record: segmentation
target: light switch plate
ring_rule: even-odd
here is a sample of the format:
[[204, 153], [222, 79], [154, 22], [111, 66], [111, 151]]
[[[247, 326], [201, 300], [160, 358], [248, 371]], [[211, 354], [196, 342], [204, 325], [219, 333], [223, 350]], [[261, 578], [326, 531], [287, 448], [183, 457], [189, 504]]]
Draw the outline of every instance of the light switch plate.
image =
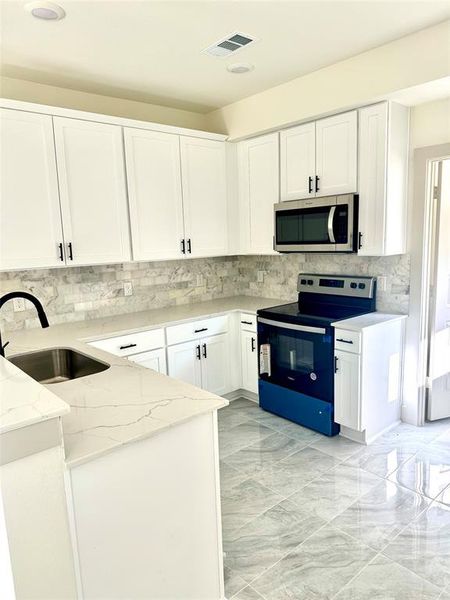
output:
[[378, 291], [380, 291], [385, 292], [387, 289], [387, 277], [385, 276], [378, 276], [377, 279], [377, 287]]
[[196, 286], [199, 287], [203, 286], [204, 283], [203, 276], [202, 274], [197, 274], [196, 279]]
[[124, 296], [130, 296], [133, 294], [133, 290], [132, 283], [130, 282], [124, 282], [123, 287], [124, 292]]
[[264, 271], [257, 271], [257, 282], [259, 283], [263, 283], [264, 281]]
[[13, 309], [16, 313], [17, 312], [25, 311], [25, 299], [23, 298], [14, 298], [13, 301]]

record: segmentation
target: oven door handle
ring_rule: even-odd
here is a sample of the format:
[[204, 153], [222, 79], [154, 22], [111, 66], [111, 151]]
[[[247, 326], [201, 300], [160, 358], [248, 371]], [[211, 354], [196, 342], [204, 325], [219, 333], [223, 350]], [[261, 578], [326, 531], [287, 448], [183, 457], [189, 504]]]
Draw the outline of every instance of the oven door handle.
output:
[[323, 335], [327, 332], [325, 328], [308, 326], [304, 325], [299, 325], [288, 323], [281, 322], [263, 318], [258, 318], [258, 323], [260, 323], [282, 328], [298, 331], [310, 333], [315, 333]]
[[328, 231], [329, 239], [331, 243], [336, 243], [333, 226], [334, 219], [336, 208], [336, 206], [332, 206], [329, 213], [328, 220]]

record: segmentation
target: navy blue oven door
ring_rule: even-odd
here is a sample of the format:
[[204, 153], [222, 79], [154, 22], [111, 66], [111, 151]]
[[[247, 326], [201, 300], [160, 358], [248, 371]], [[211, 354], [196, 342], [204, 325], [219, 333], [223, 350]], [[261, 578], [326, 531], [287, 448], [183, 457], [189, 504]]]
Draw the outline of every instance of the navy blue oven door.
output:
[[288, 323], [283, 323], [263, 318], [258, 318], [259, 377], [267, 381], [305, 394], [329, 402], [333, 402], [334, 390], [333, 339], [330, 328], [313, 327]]

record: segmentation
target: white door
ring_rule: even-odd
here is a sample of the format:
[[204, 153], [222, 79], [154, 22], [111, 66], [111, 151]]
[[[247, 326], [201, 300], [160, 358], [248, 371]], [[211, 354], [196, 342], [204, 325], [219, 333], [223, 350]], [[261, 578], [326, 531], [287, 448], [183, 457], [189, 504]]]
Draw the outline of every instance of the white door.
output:
[[180, 138], [181, 154], [183, 201], [185, 225], [185, 234], [187, 242], [187, 255], [192, 257], [225, 255], [228, 251], [228, 238], [227, 221], [228, 217], [226, 183], [226, 158], [224, 142], [183, 136]]
[[342, 425], [357, 431], [361, 431], [361, 406], [360, 383], [360, 355], [336, 350], [335, 353], [336, 362], [335, 383], [335, 421]]
[[315, 163], [315, 123], [313, 122], [280, 132], [280, 170], [281, 200], [285, 201], [305, 198], [314, 197], [316, 164]]
[[357, 111], [350, 112], [320, 120], [316, 122], [316, 174], [318, 178], [316, 184], [316, 196], [325, 196], [357, 192]]
[[61, 253], [63, 241], [52, 123], [50, 116], [6, 109], [1, 109], [1, 127], [0, 136], [1, 156], [0, 233], [0, 269], [25, 269], [37, 267], [52, 267], [64, 264], [64, 258]]
[[131, 128], [124, 128], [124, 137], [130, 209], [131, 232], [134, 260], [143, 260], [174, 259], [183, 257], [182, 248], [184, 233], [180, 162], [179, 136], [175, 135]]
[[241, 331], [241, 354], [242, 376], [242, 388], [253, 393], [258, 393], [258, 363], [257, 344], [256, 333], [245, 331]]
[[54, 125], [61, 204], [68, 263], [76, 265], [122, 262], [130, 259], [129, 223], [125, 181], [124, 158], [121, 127], [117, 126], [66, 118], [54, 117]]
[[138, 364], [141, 366], [157, 371], [158, 373], [167, 374], [166, 358], [165, 349], [161, 348], [129, 356], [128, 359], [130, 361]]
[[274, 226], [274, 204], [279, 201], [279, 147], [278, 132], [239, 143], [238, 151], [239, 203], [240, 201], [242, 233], [241, 240], [243, 251], [254, 254], [274, 254], [273, 246]]
[[168, 347], [167, 352], [168, 374], [172, 377], [192, 384], [198, 387], [202, 387], [201, 351], [201, 344], [199, 340], [196, 340]]
[[222, 395], [230, 392], [230, 347], [228, 333], [201, 339], [201, 350], [202, 388], [210, 392], [218, 395]]

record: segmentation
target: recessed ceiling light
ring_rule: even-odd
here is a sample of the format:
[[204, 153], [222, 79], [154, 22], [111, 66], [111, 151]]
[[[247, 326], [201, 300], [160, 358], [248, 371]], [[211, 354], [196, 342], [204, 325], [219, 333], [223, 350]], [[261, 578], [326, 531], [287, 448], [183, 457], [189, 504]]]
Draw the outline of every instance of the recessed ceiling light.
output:
[[254, 69], [254, 65], [253, 65], [249, 63], [235, 63], [227, 65], [227, 69], [230, 73], [239, 74], [246, 73], [251, 71]]
[[50, 2], [44, 1], [37, 1], [31, 2], [26, 4], [24, 8], [34, 16], [34, 17], [45, 20], [60, 20], [64, 18], [66, 13], [62, 7], [56, 4]]

